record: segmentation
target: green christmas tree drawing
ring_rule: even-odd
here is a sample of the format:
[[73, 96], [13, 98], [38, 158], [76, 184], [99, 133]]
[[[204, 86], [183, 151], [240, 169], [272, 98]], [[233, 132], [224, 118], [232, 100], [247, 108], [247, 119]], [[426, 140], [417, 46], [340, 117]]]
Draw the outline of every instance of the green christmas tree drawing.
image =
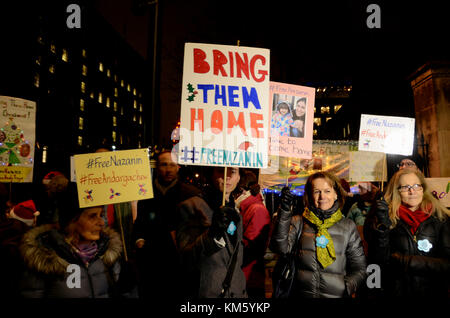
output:
[[[19, 164], [23, 162], [21, 162], [20, 157], [25, 157], [28, 156], [29, 152], [24, 156], [27, 151], [25, 151], [25, 147], [29, 149], [29, 145], [24, 143], [24, 139], [23, 130], [18, 127], [13, 121], [13, 117], [9, 120], [4, 127], [0, 128], [0, 161], [9, 165]], [[25, 144], [26, 146], [21, 149]]]

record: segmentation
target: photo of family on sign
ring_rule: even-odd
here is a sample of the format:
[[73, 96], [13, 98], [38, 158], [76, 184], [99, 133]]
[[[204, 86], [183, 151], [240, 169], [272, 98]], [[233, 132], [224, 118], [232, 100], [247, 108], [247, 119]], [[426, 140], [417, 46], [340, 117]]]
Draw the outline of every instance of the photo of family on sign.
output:
[[271, 120], [271, 136], [288, 136], [292, 137], [303, 138], [305, 133], [305, 125], [307, 98], [302, 97], [295, 100], [296, 96], [287, 96], [289, 100], [281, 100], [280, 94], [274, 94], [273, 107], [272, 111], [273, 113]]

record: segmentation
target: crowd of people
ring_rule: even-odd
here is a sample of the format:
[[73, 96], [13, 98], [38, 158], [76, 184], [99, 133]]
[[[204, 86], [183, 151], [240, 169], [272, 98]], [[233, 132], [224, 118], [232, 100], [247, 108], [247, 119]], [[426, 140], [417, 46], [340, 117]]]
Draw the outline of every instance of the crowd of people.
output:
[[[276, 211], [268, 211], [265, 202], [265, 196], [258, 182], [257, 170], [232, 167], [205, 167], [206, 183], [202, 190], [179, 179], [179, 167], [170, 151], [163, 151], [157, 156], [156, 171], [153, 183], [154, 198], [105, 206], [79, 208], [76, 184], [69, 181], [63, 173], [51, 170], [43, 179], [38, 190], [25, 200], [12, 199], [6, 187], [2, 187], [2, 211], [0, 223], [0, 292], [1, 298], [109, 298], [113, 297], [136, 298], [246, 298], [261, 299], [267, 296], [265, 256], [269, 249], [279, 255], [295, 254], [295, 274], [289, 294], [291, 299], [324, 297], [328, 298], [409, 296], [448, 297], [450, 273], [450, 211], [431, 194], [423, 175], [411, 160], [400, 163], [398, 171], [391, 177], [384, 193], [372, 183], [359, 183], [359, 194], [353, 195], [345, 181], [328, 172], [318, 171], [307, 178], [302, 204], [294, 204], [295, 195], [286, 187], [282, 190]], [[368, 264], [377, 264], [381, 270], [381, 285], [371, 290], [366, 284]]]

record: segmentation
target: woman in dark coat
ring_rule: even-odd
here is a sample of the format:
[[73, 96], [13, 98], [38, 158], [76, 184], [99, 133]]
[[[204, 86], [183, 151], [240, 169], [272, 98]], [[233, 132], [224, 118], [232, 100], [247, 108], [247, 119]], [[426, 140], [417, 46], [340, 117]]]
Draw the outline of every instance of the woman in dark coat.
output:
[[72, 188], [69, 192], [59, 218], [59, 224], [48, 224], [32, 229], [25, 234], [20, 250], [27, 268], [22, 279], [21, 294], [27, 298], [106, 298], [115, 296], [119, 291], [117, 282], [119, 278], [122, 246], [119, 234], [108, 228], [104, 229], [103, 206], [90, 207], [82, 209], [78, 208], [78, 201], [76, 190]]
[[369, 262], [379, 264], [381, 268], [381, 287], [386, 296], [407, 296], [448, 297], [450, 270], [450, 223], [449, 218], [450, 212], [431, 194], [422, 173], [416, 169], [402, 169], [395, 173], [391, 179], [385, 193], [384, 199], [377, 200], [374, 208], [370, 210], [364, 226], [364, 235], [368, 243]]
[[325, 172], [318, 172], [309, 177], [305, 186], [304, 202], [305, 210], [299, 215], [292, 216], [292, 202], [293, 196], [287, 188], [283, 189], [280, 206], [275, 221], [273, 234], [271, 240], [271, 249], [275, 252], [282, 254], [289, 253], [297, 236], [301, 222], [303, 222], [303, 230], [300, 237], [297, 255], [297, 272], [295, 276], [290, 298], [296, 298], [300, 297], [311, 298], [324, 297], [329, 298], [350, 297], [365, 279], [366, 275], [366, 261], [360, 237], [354, 221], [344, 218], [340, 210], [344, 203], [344, 195], [338, 179], [332, 174]]

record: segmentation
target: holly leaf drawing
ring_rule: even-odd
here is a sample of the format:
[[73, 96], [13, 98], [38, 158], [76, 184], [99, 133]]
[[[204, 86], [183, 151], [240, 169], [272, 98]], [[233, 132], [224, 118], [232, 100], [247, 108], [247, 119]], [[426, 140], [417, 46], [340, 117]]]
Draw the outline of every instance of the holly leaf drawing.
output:
[[187, 99], [190, 103], [191, 102], [194, 101], [195, 95], [189, 95]]
[[446, 189], [446, 193], [449, 193], [450, 189], [450, 182], [448, 182]]
[[190, 93], [193, 93], [194, 91], [194, 86], [193, 88], [192, 84], [188, 83], [187, 88]]

